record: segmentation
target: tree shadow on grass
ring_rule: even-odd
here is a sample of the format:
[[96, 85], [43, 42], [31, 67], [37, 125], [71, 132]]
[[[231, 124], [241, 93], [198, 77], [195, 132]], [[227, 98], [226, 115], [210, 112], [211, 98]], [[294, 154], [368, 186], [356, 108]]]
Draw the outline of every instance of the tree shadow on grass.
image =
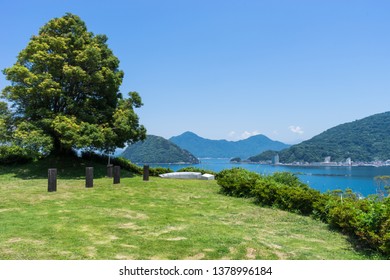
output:
[[[53, 168], [57, 168], [57, 177], [63, 179], [81, 179], [85, 178], [86, 167], [94, 167], [94, 178], [97, 179], [107, 177], [107, 166], [103, 164], [85, 160], [77, 157], [61, 157], [55, 156], [57, 157], [50, 157], [34, 162], [22, 164], [14, 164], [0, 165], [0, 175], [10, 174], [14, 177], [25, 180], [38, 179], [48, 179], [48, 169]], [[128, 171], [121, 168], [121, 178], [126, 178], [133, 177], [136, 175]]]

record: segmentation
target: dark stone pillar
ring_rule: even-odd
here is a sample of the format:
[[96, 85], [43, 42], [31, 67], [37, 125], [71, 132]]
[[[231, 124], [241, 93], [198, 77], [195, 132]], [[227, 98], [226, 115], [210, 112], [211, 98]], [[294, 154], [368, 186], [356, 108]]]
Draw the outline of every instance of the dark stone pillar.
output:
[[145, 181], [149, 181], [149, 165], [144, 165], [143, 170], [143, 180]]
[[86, 188], [92, 188], [93, 186], [93, 169], [94, 171], [93, 167], [86, 167]]
[[57, 169], [53, 169], [55, 168], [51, 169], [48, 169], [48, 192], [56, 192], [57, 188]]
[[113, 173], [114, 177], [113, 182], [115, 184], [119, 184], [120, 182], [120, 166], [114, 166], [114, 173], [113, 171], [114, 175]]

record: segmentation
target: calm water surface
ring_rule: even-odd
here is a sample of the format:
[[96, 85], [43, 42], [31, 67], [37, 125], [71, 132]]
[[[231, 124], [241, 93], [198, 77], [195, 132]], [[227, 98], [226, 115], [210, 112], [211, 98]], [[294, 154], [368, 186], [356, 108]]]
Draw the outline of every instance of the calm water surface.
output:
[[306, 183], [313, 188], [325, 192], [329, 190], [340, 189], [344, 190], [350, 188], [355, 192], [359, 193], [365, 196], [377, 193], [377, 186], [374, 179], [375, 176], [390, 175], [390, 167], [313, 167], [291, 166], [278, 166], [242, 163], [243, 164], [233, 164], [229, 163], [229, 159], [201, 159], [201, 163], [195, 165], [173, 164], [168, 164], [150, 165], [153, 166], [159, 166], [168, 167], [175, 171], [176, 171], [184, 167], [193, 166], [204, 169], [212, 170], [218, 172], [225, 169], [230, 169], [234, 167], [239, 167], [247, 169], [247, 170], [267, 175], [276, 172], [281, 172], [286, 171], [294, 173], [299, 177], [302, 182]]

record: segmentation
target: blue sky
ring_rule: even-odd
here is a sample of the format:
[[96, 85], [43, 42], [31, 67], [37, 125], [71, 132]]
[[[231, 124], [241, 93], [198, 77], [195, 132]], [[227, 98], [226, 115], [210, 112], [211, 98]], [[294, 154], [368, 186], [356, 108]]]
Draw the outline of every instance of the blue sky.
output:
[[[300, 0], [223, 0], [165, 0], [91, 1], [61, 0], [11, 1], [0, 0], [0, 33], [2, 40], [0, 47], [0, 69], [12, 66], [18, 53], [26, 46], [31, 36], [38, 33], [40, 27], [54, 17], [62, 17], [67, 11], [76, 14], [86, 22], [88, 29], [96, 34], [107, 34], [109, 46], [121, 62], [120, 67], [125, 73], [121, 92], [138, 91], [145, 105], [136, 111], [149, 133], [167, 138], [188, 131], [192, 131], [206, 138], [236, 140], [260, 133], [276, 140], [293, 143], [310, 138], [336, 125], [390, 110], [390, 1]], [[5, 77], [0, 75], [0, 89], [7, 84]]]

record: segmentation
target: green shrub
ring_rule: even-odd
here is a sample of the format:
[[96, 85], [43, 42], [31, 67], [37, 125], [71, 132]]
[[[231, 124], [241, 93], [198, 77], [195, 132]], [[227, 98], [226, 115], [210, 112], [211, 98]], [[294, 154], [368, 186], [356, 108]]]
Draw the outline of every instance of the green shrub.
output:
[[301, 182], [298, 177], [294, 174], [289, 172], [275, 172], [270, 176], [268, 176], [277, 182], [283, 184], [287, 186], [294, 187], [301, 187], [307, 189], [309, 189], [309, 187]]
[[221, 187], [223, 193], [234, 196], [243, 197], [254, 197], [257, 204], [277, 207], [281, 209], [300, 213], [306, 215], [313, 214], [314, 208], [325, 204], [324, 199], [319, 192], [300, 182], [297, 176], [293, 174], [285, 172], [281, 173], [276, 173], [270, 176], [262, 176], [256, 173], [240, 168], [233, 168], [233, 169], [221, 171], [218, 175], [218, 183]]
[[264, 205], [273, 206], [285, 210], [300, 213], [304, 215], [309, 215], [313, 214], [315, 203], [320, 201], [322, 198], [320, 192], [309, 188], [300, 183], [295, 185], [295, 183], [290, 182], [290, 185], [284, 184], [275, 180], [273, 176], [269, 176], [257, 181], [251, 192], [255, 198], [257, 203]]
[[[133, 163], [127, 159], [123, 157], [115, 157], [110, 159], [110, 163], [114, 165], [116, 165], [135, 174], [142, 175], [143, 173], [143, 168]], [[108, 156], [104, 155], [100, 155], [92, 152], [84, 152], [83, 151], [82, 156], [83, 159], [101, 163], [103, 164], [107, 164], [108, 162]], [[173, 172], [171, 169], [167, 168], [159, 167], [155, 167], [157, 168], [150, 168], [149, 171], [150, 176], [157, 176], [161, 174]]]
[[357, 221], [356, 220], [358, 212], [355, 203], [351, 200], [344, 199], [343, 201], [341, 200], [331, 199], [328, 204], [327, 208], [328, 208], [327, 222], [334, 228], [338, 229], [347, 234], [354, 234], [355, 229]]
[[319, 193], [313, 200], [313, 212], [312, 214], [313, 218], [320, 220], [324, 222], [327, 222], [327, 220], [329, 208], [327, 207], [329, 199], [332, 197], [328, 194]]
[[291, 211], [297, 212], [304, 215], [309, 215], [313, 214], [314, 207], [314, 203], [320, 199], [320, 192], [312, 189], [308, 189], [299, 187], [283, 187], [284, 192], [282, 195], [283, 200], [282, 209], [286, 210]]
[[358, 239], [361, 245], [381, 252], [390, 256], [390, 197], [380, 201], [377, 197], [373, 196], [365, 199], [356, 200], [353, 198], [333, 199], [329, 201], [329, 211], [327, 219], [330, 225], [338, 228], [342, 231]]
[[[116, 157], [111, 160], [112, 164], [121, 166], [123, 168], [136, 174], [142, 175], [143, 173], [143, 167], [141, 167], [133, 163], [129, 160], [125, 158], [121, 157]], [[156, 168], [149, 168], [149, 175], [152, 176], [158, 176], [162, 174], [167, 173], [173, 172], [174, 171], [168, 168], [158, 167], [154, 167]]]
[[269, 206], [273, 206], [276, 202], [281, 194], [281, 188], [282, 188], [281, 184], [277, 182], [269, 177], [263, 177], [256, 181], [256, 182], [251, 191], [251, 196], [255, 197], [255, 201], [257, 204]]
[[184, 167], [186, 168], [182, 168], [177, 171], [180, 172], [199, 172], [203, 174], [209, 174], [216, 175], [219, 173], [209, 170], [207, 170], [195, 167]]
[[[128, 160], [122, 157], [115, 157], [110, 159], [110, 163], [114, 165], [116, 165], [135, 174], [143, 174], [143, 172], [142, 168], [132, 163]], [[108, 164], [108, 157], [107, 155], [103, 155], [97, 154], [93, 152], [82, 152], [81, 156], [83, 159], [103, 164]]]
[[26, 163], [31, 161], [34, 159], [33, 155], [29, 153], [26, 149], [22, 148], [19, 146], [13, 145], [9, 146], [5, 145], [0, 145], [0, 164], [21, 163]]
[[330, 193], [322, 194], [299, 181], [296, 175], [289, 173], [276, 173], [270, 176], [262, 176], [256, 173], [240, 168], [233, 168], [233, 169], [221, 171], [218, 175], [217, 182], [221, 187], [221, 191], [228, 195], [240, 197], [251, 197], [255, 198], [255, 202], [261, 205], [276, 207], [280, 209], [299, 213], [305, 215], [310, 215], [323, 221], [345, 233], [357, 240], [360, 246], [378, 251], [388, 257], [390, 257], [390, 197], [380, 199], [380, 197], [374, 196], [363, 199], [349, 189], [345, 191], [334, 191]]
[[357, 224], [355, 232], [359, 239], [363, 240], [369, 247], [384, 249], [389, 241], [388, 236], [386, 241], [386, 234], [389, 234], [390, 230], [390, 205], [389, 200], [380, 201], [373, 197], [373, 198], [362, 200], [358, 203], [359, 210], [357, 218]]
[[158, 176], [162, 174], [169, 173], [170, 173], [174, 171], [168, 168], [160, 167], [156, 167], [154, 168], [150, 168], [149, 171], [151, 176]]
[[218, 184], [221, 186], [221, 191], [225, 194], [233, 196], [242, 197], [247, 197], [251, 196], [252, 187], [257, 183], [255, 182], [261, 178], [259, 174], [251, 172], [241, 168], [232, 168], [234, 169], [224, 170], [219, 173], [217, 179]]
[[143, 174], [143, 169], [130, 161], [122, 157], [116, 157], [112, 159], [111, 160], [111, 164], [119, 166], [124, 169], [129, 171], [135, 174]]

